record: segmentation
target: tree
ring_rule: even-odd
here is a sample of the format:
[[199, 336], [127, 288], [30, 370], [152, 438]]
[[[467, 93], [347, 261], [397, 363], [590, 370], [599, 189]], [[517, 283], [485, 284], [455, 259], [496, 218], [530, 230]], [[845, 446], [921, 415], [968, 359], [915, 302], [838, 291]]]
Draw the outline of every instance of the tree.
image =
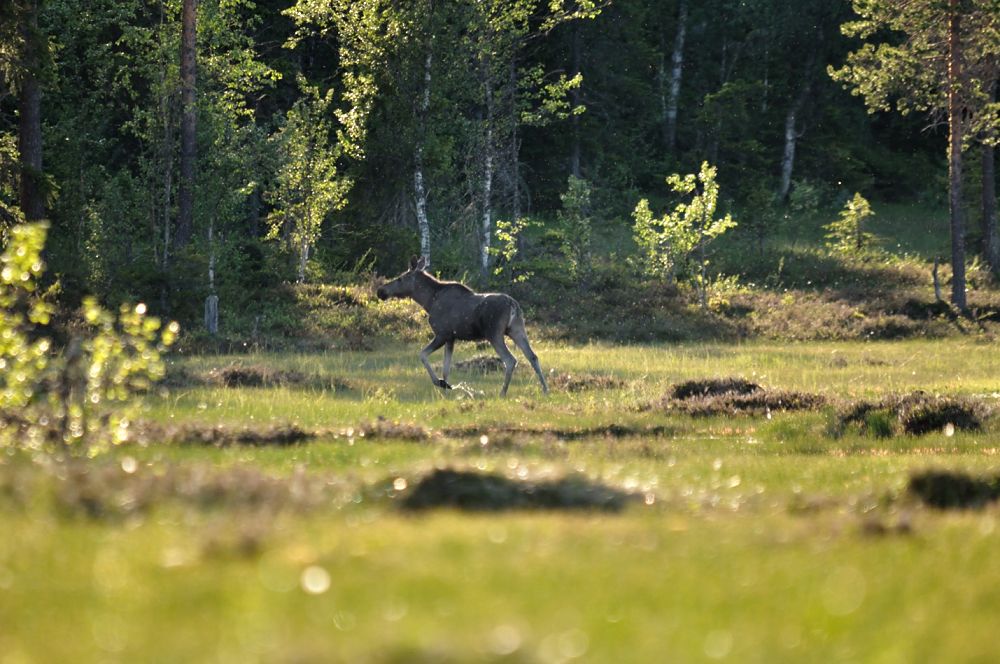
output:
[[47, 39], [38, 26], [42, 0], [17, 0], [12, 8], [18, 21], [17, 43], [18, 59], [14, 78], [18, 89], [18, 149], [20, 157], [19, 208], [27, 221], [36, 221], [46, 217], [46, 188], [43, 170], [43, 153], [41, 112], [42, 80], [49, 58]]
[[320, 94], [318, 88], [309, 86], [300, 78], [300, 84], [305, 95], [295, 103], [288, 113], [284, 125], [275, 135], [274, 139], [281, 163], [273, 187], [265, 197], [275, 207], [268, 219], [271, 228], [269, 238], [280, 238], [298, 254], [297, 274], [299, 282], [304, 282], [311, 249], [319, 237], [323, 223], [331, 211], [343, 208], [347, 201], [346, 196], [351, 184], [349, 180], [339, 176], [336, 162], [340, 152], [340, 146], [331, 147], [329, 140], [331, 129], [328, 117], [333, 99], [333, 90]]
[[826, 246], [833, 251], [848, 256], [861, 256], [875, 245], [876, 238], [873, 234], [865, 230], [865, 221], [875, 214], [871, 209], [869, 202], [859, 193], [855, 193], [854, 197], [846, 203], [838, 219], [824, 226], [828, 232], [825, 236], [827, 239]]
[[699, 174], [673, 174], [666, 179], [667, 184], [674, 193], [690, 197], [689, 201], [678, 203], [674, 209], [659, 218], [653, 216], [647, 199], [640, 200], [633, 212], [635, 240], [645, 254], [647, 271], [654, 276], [666, 276], [670, 282], [675, 279], [679, 270], [693, 256], [695, 260], [696, 273], [693, 278], [702, 309], [707, 309], [708, 266], [707, 245], [714, 239], [737, 225], [729, 214], [715, 219], [719, 190], [716, 180], [716, 168], [703, 161]]
[[197, 0], [183, 0], [181, 20], [182, 27], [180, 67], [181, 91], [181, 116], [180, 180], [179, 185], [177, 231], [174, 239], [178, 246], [185, 246], [190, 241], [194, 223], [194, 199], [195, 167], [197, 156], [196, 130], [197, 112], [196, 104]]
[[967, 139], [967, 128], [984, 109], [1000, 49], [996, 23], [1000, 10], [997, 0], [854, 0], [853, 7], [861, 19], [842, 25], [843, 33], [865, 39], [880, 39], [888, 33], [890, 41], [867, 43], [849, 55], [845, 66], [838, 70], [829, 67], [830, 75], [851, 88], [853, 93], [864, 97], [870, 112], [890, 109], [894, 99], [896, 109], [903, 114], [918, 111], [945, 115], [948, 127], [949, 197], [953, 305], [963, 310], [967, 309], [965, 265], [965, 223], [962, 205], [963, 142]]

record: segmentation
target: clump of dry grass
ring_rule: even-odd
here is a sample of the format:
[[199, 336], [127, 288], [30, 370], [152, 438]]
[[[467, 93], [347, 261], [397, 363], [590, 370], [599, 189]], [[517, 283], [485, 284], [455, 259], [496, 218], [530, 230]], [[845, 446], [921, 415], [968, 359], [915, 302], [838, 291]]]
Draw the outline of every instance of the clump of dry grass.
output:
[[661, 409], [695, 416], [742, 415], [763, 415], [773, 411], [816, 410], [825, 405], [826, 399], [821, 395], [803, 392], [765, 389], [757, 384], [738, 377], [719, 378], [688, 381], [674, 385], [656, 405]]
[[361, 424], [354, 429], [355, 435], [373, 439], [391, 439], [417, 441], [427, 441], [433, 437], [433, 431], [419, 425], [395, 421], [390, 421], [384, 418], [379, 418], [374, 421]]
[[942, 471], [926, 471], [911, 476], [908, 486], [908, 492], [930, 506], [941, 509], [980, 508], [1000, 498], [1000, 477], [976, 478], [963, 473]]
[[850, 425], [857, 425], [862, 433], [885, 436], [903, 433], [916, 436], [941, 431], [949, 425], [958, 430], [969, 431], [980, 430], [990, 414], [990, 408], [983, 400], [970, 397], [950, 397], [929, 395], [921, 391], [906, 395], [890, 395], [878, 401], [859, 401], [843, 407], [838, 415], [834, 430], [835, 435], [842, 434]]
[[550, 375], [548, 379], [549, 385], [556, 390], [568, 392], [578, 392], [588, 390], [602, 390], [619, 389], [625, 386], [625, 381], [612, 375], [580, 373], [578, 374], [559, 373]]
[[253, 427], [234, 427], [221, 424], [208, 424], [191, 422], [176, 426], [166, 426], [150, 423], [144, 423], [137, 426], [137, 438], [141, 441], [162, 443], [200, 444], [221, 447], [238, 444], [249, 445], [291, 445], [307, 441], [320, 435], [320, 433], [303, 429], [293, 424], [272, 425]]
[[501, 359], [495, 355], [477, 355], [467, 360], [459, 361], [454, 363], [453, 368], [462, 371], [470, 371], [482, 373], [489, 373], [502, 372], [506, 369]]
[[403, 509], [416, 511], [435, 508], [451, 508], [474, 511], [527, 510], [586, 510], [619, 511], [634, 497], [630, 494], [577, 476], [547, 481], [530, 481], [514, 480], [498, 475], [468, 470], [438, 469], [423, 478], [410, 490], [404, 493], [400, 504]]
[[230, 388], [243, 387], [265, 388], [274, 387], [292, 387], [341, 391], [353, 389], [353, 385], [348, 381], [338, 377], [320, 374], [309, 374], [292, 370], [275, 369], [264, 364], [238, 362], [224, 367], [216, 367], [204, 372], [196, 372], [181, 366], [173, 366], [169, 368], [162, 384], [167, 387], [178, 387], [209, 386]]

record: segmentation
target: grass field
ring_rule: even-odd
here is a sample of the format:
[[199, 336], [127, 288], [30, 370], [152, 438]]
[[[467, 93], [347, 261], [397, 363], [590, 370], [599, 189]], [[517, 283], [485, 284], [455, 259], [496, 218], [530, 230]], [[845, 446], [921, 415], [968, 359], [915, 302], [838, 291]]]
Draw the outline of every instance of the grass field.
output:
[[[148, 398], [143, 416], [153, 434], [146, 443], [125, 445], [86, 463], [54, 464], [8, 453], [0, 463], [0, 662], [128, 661], [333, 662], [995, 661], [1000, 604], [998, 508], [943, 510], [929, 508], [906, 490], [912, 473], [946, 468], [988, 478], [1000, 473], [1000, 428], [992, 418], [978, 431], [937, 430], [922, 436], [871, 437], [854, 428], [834, 436], [835, 405], [800, 412], [694, 417], [661, 406], [671, 385], [690, 379], [740, 375], [767, 388], [816, 393], [836, 403], [915, 391], [967, 397], [992, 407], [1000, 394], [1000, 357], [994, 344], [971, 337], [929, 341], [657, 345], [639, 346], [536, 344], [555, 389], [545, 398], [522, 361], [507, 400], [498, 400], [499, 374], [455, 370], [449, 394], [433, 389], [416, 356], [419, 344], [370, 352], [189, 358], [177, 362], [188, 379]], [[569, 476], [575, 495], [626, 495], [623, 509], [504, 509], [503, 496], [491, 495], [493, 511], [405, 510], [407, 498], [441, 467], [499, 476], [534, 487]], [[230, 444], [225, 432], [292, 426], [311, 436], [295, 445]], [[228, 367], [267, 369], [281, 386], [224, 387], [203, 378]], [[217, 427], [219, 445], [162, 441], [154, 433]], [[455, 354], [459, 362], [481, 352], [468, 345]]]

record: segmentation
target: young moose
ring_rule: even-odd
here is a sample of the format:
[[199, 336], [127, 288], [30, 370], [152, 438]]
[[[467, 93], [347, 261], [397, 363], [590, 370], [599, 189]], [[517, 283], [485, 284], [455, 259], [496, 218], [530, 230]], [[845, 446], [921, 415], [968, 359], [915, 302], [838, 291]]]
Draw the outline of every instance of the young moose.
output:
[[[383, 300], [393, 297], [414, 299], [427, 313], [435, 337], [421, 352], [420, 357], [434, 384], [445, 389], [451, 389], [448, 379], [455, 340], [486, 340], [491, 343], [505, 366], [504, 384], [499, 395], [505, 396], [517, 361], [506, 345], [504, 336], [509, 336], [529, 361], [541, 384], [543, 392], [547, 393], [548, 388], [537, 357], [530, 347], [520, 306], [510, 295], [495, 293], [479, 294], [460, 283], [439, 281], [425, 271], [426, 259], [413, 257], [408, 271], [377, 289], [377, 296]], [[445, 347], [442, 378], [438, 379], [427, 357], [441, 346]]]

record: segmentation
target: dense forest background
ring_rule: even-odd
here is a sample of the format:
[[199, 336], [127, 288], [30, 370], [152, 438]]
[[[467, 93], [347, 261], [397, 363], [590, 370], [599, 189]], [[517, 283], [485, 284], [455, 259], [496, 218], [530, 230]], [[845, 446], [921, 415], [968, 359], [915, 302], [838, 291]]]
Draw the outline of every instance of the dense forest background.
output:
[[[634, 275], [633, 209], [645, 197], [657, 211], [674, 202], [663, 178], [672, 173], [696, 173], [705, 160], [717, 167], [720, 209], [736, 218], [729, 266], [753, 262], [799, 218], [829, 211], [831, 220], [857, 192], [879, 204], [901, 203], [943, 213], [914, 218], [947, 227], [949, 128], [939, 106], [914, 104], [911, 113], [872, 112], [850, 86], [831, 76], [863, 42], [842, 32], [842, 24], [856, 18], [849, 0], [637, 0], [546, 2], [539, 0], [323, 0], [15, 0], [0, 11], [0, 222], [6, 228], [23, 218], [51, 220], [47, 262], [65, 303], [94, 292], [109, 304], [139, 300], [193, 329], [200, 326], [207, 306], [218, 306], [223, 334], [254, 334], [296, 283], [346, 283], [372, 273], [399, 273], [411, 254], [422, 253], [441, 276], [526, 290], [525, 279], [544, 279], [573, 292], [601, 291]], [[996, 177], [975, 132], [965, 136], [964, 194], [970, 255], [983, 250], [991, 214], [985, 194]], [[980, 1], [965, 28], [996, 34], [995, 6]], [[777, 258], [760, 274], [742, 271], [744, 280], [781, 272], [786, 261]]]

